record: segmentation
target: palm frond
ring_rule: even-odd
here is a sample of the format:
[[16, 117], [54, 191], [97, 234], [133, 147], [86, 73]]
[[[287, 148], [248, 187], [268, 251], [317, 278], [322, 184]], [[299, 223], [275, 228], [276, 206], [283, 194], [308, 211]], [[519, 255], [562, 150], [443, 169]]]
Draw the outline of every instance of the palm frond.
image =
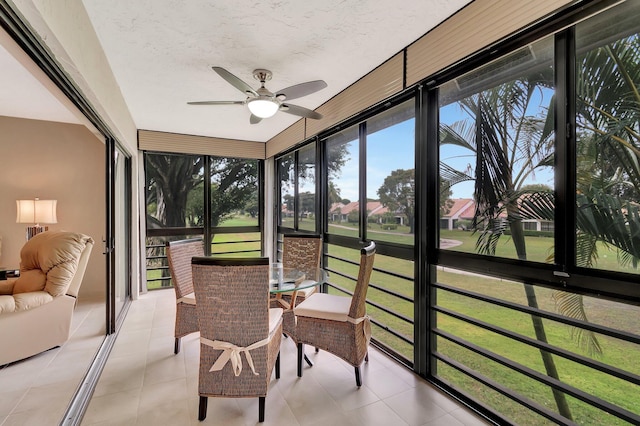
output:
[[[556, 304], [556, 308], [560, 314], [573, 319], [589, 322], [585, 311], [583, 296], [579, 294], [560, 291], [554, 291], [552, 297]], [[577, 342], [578, 346], [585, 350], [588, 355], [594, 357], [603, 355], [603, 350], [594, 332], [577, 327], [571, 327], [571, 338]]]

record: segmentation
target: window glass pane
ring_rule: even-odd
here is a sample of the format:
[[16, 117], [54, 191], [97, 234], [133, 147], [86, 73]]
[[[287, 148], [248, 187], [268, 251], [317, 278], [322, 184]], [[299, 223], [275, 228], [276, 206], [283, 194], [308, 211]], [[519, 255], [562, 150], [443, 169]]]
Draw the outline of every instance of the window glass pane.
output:
[[576, 26], [577, 68], [576, 110], [577, 134], [576, 200], [577, 204], [576, 261], [578, 266], [625, 272], [638, 273], [638, 261], [640, 257], [640, 95], [640, 8], [639, 2], [627, 2]]
[[328, 210], [329, 233], [358, 237], [359, 231], [359, 205], [358, 201], [359, 195], [359, 150], [358, 127], [354, 126], [328, 138], [326, 142], [328, 170]]
[[147, 153], [145, 156], [147, 228], [184, 227], [200, 227], [204, 225], [202, 219], [204, 202], [203, 194], [204, 178], [203, 157], [190, 155], [157, 154]]
[[[554, 395], [548, 386], [515, 370], [499, 365], [480, 352], [486, 351], [518, 366], [524, 366], [545, 376], [555, 377], [565, 384], [637, 415], [640, 411], [636, 395], [639, 387], [631, 380], [600, 370], [601, 365], [632, 376], [640, 373], [640, 365], [627, 360], [640, 357], [640, 347], [636, 338], [640, 323], [638, 316], [640, 309], [635, 306], [507, 280], [451, 268], [437, 270], [437, 281], [441, 285], [436, 291], [437, 353], [463, 365], [506, 388], [510, 394], [523, 396], [543, 407], [575, 420], [591, 419], [578, 424], [626, 424], [594, 406], [561, 393]], [[491, 389], [480, 386], [479, 382], [442, 364], [437, 367], [437, 376], [460, 389], [519, 424], [550, 424], [542, 418], [531, 420], [532, 412], [524, 406], [498, 398]], [[558, 314], [562, 318], [579, 321], [574, 325], [522, 311], [519, 307], [535, 307], [542, 313]], [[533, 344], [538, 342], [582, 358], [583, 362], [541, 350]], [[629, 334], [629, 338], [609, 334], [611, 330]], [[461, 343], [472, 345], [480, 351], [471, 351]], [[580, 327], [588, 324], [589, 329]]]
[[316, 159], [315, 144], [309, 144], [299, 150], [298, 155], [298, 229], [307, 231], [316, 232], [316, 189], [315, 185], [316, 181], [316, 166], [315, 168]]
[[554, 176], [553, 161], [554, 147], [553, 114], [548, 113], [552, 106], [554, 92], [553, 51], [553, 38], [549, 37], [525, 47], [444, 85], [440, 90], [440, 248], [544, 262], [551, 260], [553, 243], [554, 197]]
[[294, 152], [278, 159], [278, 175], [280, 183], [280, 196], [281, 208], [278, 220], [278, 225], [294, 229], [294, 192], [295, 188], [294, 163]]
[[386, 241], [403, 244], [413, 245], [414, 204], [415, 196], [415, 136], [414, 101], [412, 100], [376, 116], [367, 122], [367, 238], [376, 241]]
[[211, 227], [222, 226], [259, 226], [259, 203], [258, 160], [221, 157], [211, 157]]
[[258, 231], [254, 233], [220, 233], [213, 236], [211, 248], [211, 254], [216, 256], [227, 257], [244, 257], [261, 256], [261, 235]]

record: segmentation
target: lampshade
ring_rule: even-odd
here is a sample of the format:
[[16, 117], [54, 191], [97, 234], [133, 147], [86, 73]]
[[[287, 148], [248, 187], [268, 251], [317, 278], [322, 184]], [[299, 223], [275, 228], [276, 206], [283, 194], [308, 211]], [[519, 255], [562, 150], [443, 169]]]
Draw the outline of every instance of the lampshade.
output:
[[33, 200], [16, 200], [17, 210], [16, 223], [40, 224], [50, 224], [57, 223], [57, 213], [56, 215], [57, 200], [41, 200], [37, 198]]
[[258, 117], [263, 118], [268, 118], [273, 116], [277, 112], [279, 107], [279, 103], [268, 97], [257, 97], [259, 98], [250, 99], [248, 102], [248, 107], [252, 114]]

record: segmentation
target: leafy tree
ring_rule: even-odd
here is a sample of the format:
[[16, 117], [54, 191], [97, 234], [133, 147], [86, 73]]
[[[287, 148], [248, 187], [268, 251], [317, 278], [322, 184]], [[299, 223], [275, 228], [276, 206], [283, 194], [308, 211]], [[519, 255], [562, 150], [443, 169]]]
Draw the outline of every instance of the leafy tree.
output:
[[315, 200], [316, 198], [314, 193], [308, 192], [304, 192], [299, 194], [300, 200], [300, 217], [305, 213], [315, 213]]
[[245, 210], [252, 218], [256, 218], [257, 217], [259, 213], [258, 192], [259, 191], [255, 191], [251, 194], [250, 198], [245, 205]]
[[347, 221], [350, 223], [358, 223], [359, 221], [359, 209], [354, 209], [347, 214]]
[[452, 192], [449, 182], [443, 179], [440, 179], [440, 192], [439, 194], [440, 216], [444, 216], [449, 213], [450, 209], [454, 206], [454, 202], [451, 198]]
[[148, 195], [147, 204], [156, 203], [155, 217], [148, 217], [151, 226], [166, 227], [185, 227], [187, 202], [189, 194], [203, 179], [203, 157], [196, 156], [176, 155], [146, 154], [147, 191]]
[[[203, 202], [204, 178], [203, 156], [148, 154], [146, 158], [146, 169], [148, 193], [148, 204], [156, 204], [155, 216], [150, 218], [150, 226], [172, 227], [202, 226], [204, 210]], [[212, 157], [211, 162], [211, 226], [218, 226], [223, 220], [239, 210], [245, 209], [252, 196], [257, 196], [257, 161], [241, 159]]]
[[295, 211], [294, 210], [294, 196], [290, 194], [287, 194], [283, 195], [283, 202], [285, 205], [287, 210], [291, 212]]
[[415, 169], [399, 169], [391, 172], [391, 174], [385, 178], [382, 185], [377, 192], [380, 198], [380, 202], [392, 212], [402, 212], [407, 218], [410, 229], [410, 233], [414, 234], [415, 200]]

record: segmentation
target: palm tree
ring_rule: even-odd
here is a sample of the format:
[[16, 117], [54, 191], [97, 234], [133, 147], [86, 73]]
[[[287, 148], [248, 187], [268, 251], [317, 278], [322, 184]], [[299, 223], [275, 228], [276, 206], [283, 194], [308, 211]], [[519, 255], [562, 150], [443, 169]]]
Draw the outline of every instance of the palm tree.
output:
[[[441, 144], [451, 143], [467, 148], [476, 154], [475, 189], [476, 210], [472, 226], [479, 234], [475, 249], [480, 253], [494, 255], [499, 240], [508, 228], [519, 260], [526, 260], [527, 256], [521, 210], [522, 200], [536, 195], [539, 191], [523, 188], [531, 175], [543, 167], [551, 165], [554, 145], [552, 115], [548, 113], [545, 121], [538, 114], [532, 115], [533, 103], [544, 98], [552, 86], [552, 69], [545, 69], [531, 75], [518, 78], [460, 100], [459, 105], [471, 119], [455, 123], [451, 126], [441, 125]], [[552, 389], [553, 394], [559, 413], [568, 419], [573, 418], [565, 396], [560, 390]], [[540, 349], [543, 363], [548, 376], [560, 380], [552, 354]], [[547, 343], [544, 325], [540, 316], [530, 315], [537, 340]], [[538, 308], [537, 296], [533, 285], [525, 283], [524, 288], [528, 305], [533, 308]], [[460, 181], [464, 178], [459, 174], [452, 174]]]
[[[635, 34], [584, 53], [578, 58], [577, 119], [578, 124], [576, 209], [576, 266], [595, 267], [598, 257], [598, 246], [603, 244], [617, 248], [621, 265], [631, 264], [636, 269], [640, 258], [640, 92], [640, 49], [639, 36]], [[517, 143], [538, 156], [522, 163], [531, 172], [537, 167], [552, 164], [551, 152], [529, 150], [530, 146], [544, 147], [551, 130], [541, 130], [537, 138], [530, 139], [525, 131], [521, 140], [517, 136], [529, 119], [522, 112], [528, 98], [522, 90], [520, 101], [514, 101], [516, 92], [508, 87], [531, 79], [504, 85], [466, 99], [460, 103], [474, 119], [475, 130], [468, 123], [442, 127], [441, 143], [454, 143], [472, 149], [477, 155], [476, 194], [480, 206], [473, 223], [480, 232], [477, 247], [480, 252], [493, 254], [498, 240], [508, 225], [511, 230], [518, 258], [527, 259], [520, 221], [527, 218], [554, 220], [554, 197], [552, 192], [542, 190], [527, 192], [517, 185], [523, 181], [512, 178]], [[573, 318], [588, 320], [582, 295], [558, 291], [554, 295], [559, 312]], [[602, 349], [594, 333], [577, 329], [574, 336], [590, 355], [601, 354]], [[562, 393], [554, 392], [559, 412], [570, 419], [571, 414]], [[547, 374], [558, 378], [550, 354], [541, 351]], [[530, 306], [537, 306], [534, 288], [525, 283], [525, 292]], [[538, 339], [546, 341], [541, 321], [532, 316]], [[468, 174], [448, 170], [445, 174], [456, 181], [463, 181]], [[524, 166], [517, 177], [523, 178]], [[515, 144], [508, 144], [510, 134]], [[506, 211], [506, 220], [499, 218]]]

